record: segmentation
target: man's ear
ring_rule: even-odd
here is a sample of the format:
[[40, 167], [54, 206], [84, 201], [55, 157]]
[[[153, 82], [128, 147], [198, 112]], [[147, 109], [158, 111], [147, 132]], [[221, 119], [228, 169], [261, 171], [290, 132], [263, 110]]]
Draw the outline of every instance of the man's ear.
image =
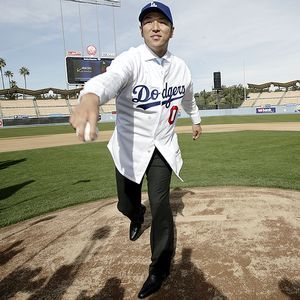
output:
[[171, 33], [171, 37], [170, 38], [174, 37], [173, 36], [175, 27], [172, 26]]
[[140, 28], [141, 36], [144, 37], [143, 34], [143, 29], [141, 25]]

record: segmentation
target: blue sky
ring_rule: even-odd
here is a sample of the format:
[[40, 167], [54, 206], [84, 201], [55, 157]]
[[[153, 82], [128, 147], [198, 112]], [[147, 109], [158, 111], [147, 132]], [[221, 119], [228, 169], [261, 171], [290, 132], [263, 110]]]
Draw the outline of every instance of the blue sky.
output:
[[[213, 81], [213, 72], [220, 71], [222, 75], [222, 84], [227, 85], [239, 84], [248, 83], [262, 83], [270, 81], [286, 82], [300, 79], [300, 20], [299, 16], [300, 0], [212, 0], [208, 1], [200, 0], [167, 0], [163, 2], [171, 7], [174, 21], [175, 32], [170, 44], [170, 49], [173, 53], [186, 61], [192, 72], [195, 92], [212, 89]], [[60, 0], [0, 0], [0, 57], [5, 59], [7, 66], [3, 69], [12, 71], [19, 87], [24, 87], [24, 80], [19, 74], [19, 70], [23, 65], [31, 71], [27, 81], [27, 88], [34, 89], [49, 87], [66, 88], [65, 61], [60, 5]], [[88, 45], [93, 44], [103, 52], [114, 52], [116, 43], [117, 54], [143, 42], [139, 30], [138, 16], [141, 8], [148, 1], [140, 0], [121, 0], [121, 8], [80, 4], [80, 18], [78, 4], [62, 0], [66, 50], [82, 51], [82, 39], [85, 52]], [[114, 38], [113, 13], [115, 17], [116, 41]], [[100, 22], [97, 31], [97, 18]], [[5, 77], [6, 88], [8, 83]], [[82, 25], [80, 30], [80, 20]]]

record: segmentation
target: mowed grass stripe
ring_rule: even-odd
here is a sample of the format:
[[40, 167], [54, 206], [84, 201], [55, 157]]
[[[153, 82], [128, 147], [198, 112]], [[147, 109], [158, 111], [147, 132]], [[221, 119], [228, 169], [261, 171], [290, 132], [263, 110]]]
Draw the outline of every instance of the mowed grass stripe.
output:
[[[73, 205], [116, 196], [114, 172], [114, 166], [105, 142], [32, 150], [1, 153], [0, 220], [1, 227]], [[300, 190], [299, 165], [299, 155], [300, 145], [298, 132], [247, 131], [247, 132], [212, 133], [203, 135], [199, 141], [193, 141], [190, 134], [180, 134], [179, 137], [184, 163], [182, 171], [183, 183], [173, 175], [171, 187], [235, 186], [275, 187]]]

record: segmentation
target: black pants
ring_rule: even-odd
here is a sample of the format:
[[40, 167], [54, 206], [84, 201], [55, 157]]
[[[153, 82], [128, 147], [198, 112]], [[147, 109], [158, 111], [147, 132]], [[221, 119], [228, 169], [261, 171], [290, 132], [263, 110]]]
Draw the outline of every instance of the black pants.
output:
[[[151, 250], [151, 262], [149, 272], [153, 274], [169, 274], [171, 261], [174, 253], [174, 233], [173, 218], [169, 200], [170, 190], [170, 185], [172, 170], [166, 161], [156, 148], [152, 157], [146, 172], [149, 199], [151, 211], [152, 219], [150, 238]], [[116, 177], [118, 197], [118, 209], [132, 221], [136, 221], [139, 216], [141, 204], [141, 195], [142, 183], [138, 184], [128, 179], [122, 175], [116, 169]]]

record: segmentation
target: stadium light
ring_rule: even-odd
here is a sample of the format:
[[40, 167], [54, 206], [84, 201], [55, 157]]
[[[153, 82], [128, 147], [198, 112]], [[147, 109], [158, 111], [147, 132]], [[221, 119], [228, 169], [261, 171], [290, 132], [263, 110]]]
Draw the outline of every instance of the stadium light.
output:
[[90, 4], [99, 5], [103, 5], [116, 7], [120, 7], [121, 5], [121, 0], [89, 0], [64, 0], [67, 1], [81, 3]]
[[[78, 4], [78, 8], [80, 21], [81, 45], [82, 49], [82, 55], [84, 55], [83, 37], [82, 30], [81, 17], [80, 4], [87, 4], [108, 6], [112, 7], [113, 18], [114, 40], [115, 55], [117, 54], [116, 37], [115, 23], [115, 19], [114, 8], [117, 7], [121, 7], [121, 0], [60, 0], [60, 11], [61, 15], [62, 33], [63, 38], [64, 54], [65, 57], [66, 53], [66, 47], [64, 29], [63, 11], [62, 6], [62, 1], [74, 2]], [[98, 12], [97, 15], [97, 30], [99, 49], [99, 57], [101, 57], [100, 40], [99, 25], [99, 21]], [[69, 88], [68, 84], [67, 83], [67, 88]]]
[[[83, 44], [82, 39], [83, 41], [82, 34], [81, 22], [80, 7], [80, 3], [86, 4], [101, 5], [107, 6], [111, 6], [113, 10], [113, 22], [114, 36], [114, 40], [115, 56], [117, 53], [116, 38], [115, 21], [115, 17], [114, 8], [116, 7], [120, 7], [121, 5], [121, 0], [63, 0], [65, 1], [78, 3], [79, 14], [80, 20], [81, 42], [81, 44]], [[99, 28], [97, 27], [98, 38], [99, 48], [100, 46], [100, 41], [99, 32]], [[98, 13], [97, 16], [97, 25], [98, 27], [99, 26]], [[99, 49], [100, 52], [100, 48]]]

